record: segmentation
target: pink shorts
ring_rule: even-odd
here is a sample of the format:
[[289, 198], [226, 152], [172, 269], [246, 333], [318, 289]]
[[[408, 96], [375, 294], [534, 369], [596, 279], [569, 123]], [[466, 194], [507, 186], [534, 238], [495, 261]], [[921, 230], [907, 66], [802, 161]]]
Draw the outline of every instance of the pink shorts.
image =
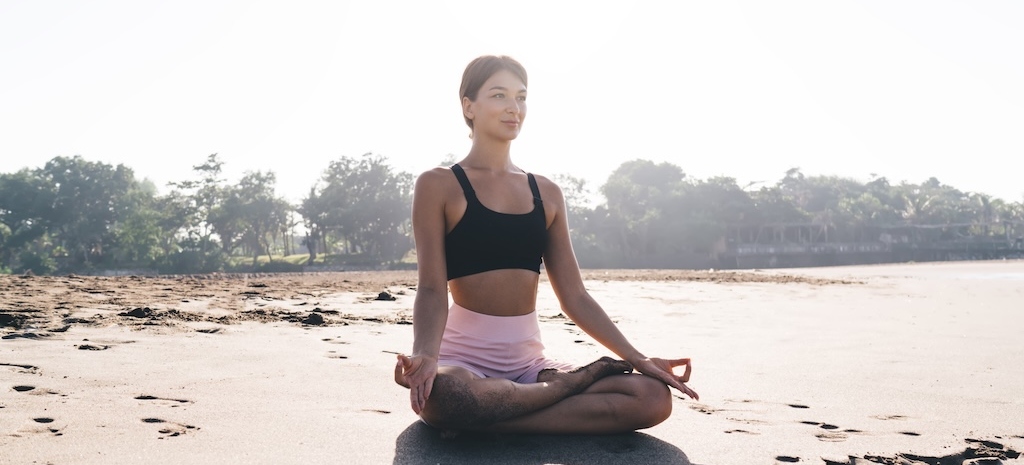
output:
[[519, 316], [495, 316], [479, 313], [454, 304], [450, 308], [440, 348], [438, 366], [456, 366], [464, 368], [482, 378], [503, 378], [519, 383], [535, 383], [539, 372], [548, 368], [570, 370], [577, 367], [545, 358], [536, 312]]

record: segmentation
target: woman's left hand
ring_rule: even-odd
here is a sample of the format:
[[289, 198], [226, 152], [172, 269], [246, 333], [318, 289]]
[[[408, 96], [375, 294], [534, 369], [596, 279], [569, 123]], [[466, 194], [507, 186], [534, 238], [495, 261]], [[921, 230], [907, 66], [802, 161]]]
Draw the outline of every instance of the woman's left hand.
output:
[[[684, 384], [689, 381], [692, 369], [691, 358], [672, 359], [650, 358], [644, 358], [633, 364], [636, 371], [660, 380], [669, 386], [674, 388], [691, 398], [695, 400], [699, 400], [699, 395]], [[677, 376], [674, 371], [677, 367], [685, 366], [684, 372], [681, 376]]]

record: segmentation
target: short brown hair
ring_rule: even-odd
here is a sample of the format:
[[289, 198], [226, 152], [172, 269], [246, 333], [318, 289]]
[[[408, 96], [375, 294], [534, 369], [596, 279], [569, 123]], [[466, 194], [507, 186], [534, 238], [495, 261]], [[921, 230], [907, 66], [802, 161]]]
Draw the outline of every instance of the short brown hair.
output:
[[[477, 98], [479, 91], [487, 80], [496, 73], [503, 70], [509, 71], [521, 80], [527, 86], [527, 74], [525, 68], [513, 58], [506, 56], [485, 55], [475, 59], [468, 64], [464, 72], [460, 89], [460, 104], [465, 97], [474, 102]], [[473, 130], [472, 120], [464, 116], [466, 123]]]

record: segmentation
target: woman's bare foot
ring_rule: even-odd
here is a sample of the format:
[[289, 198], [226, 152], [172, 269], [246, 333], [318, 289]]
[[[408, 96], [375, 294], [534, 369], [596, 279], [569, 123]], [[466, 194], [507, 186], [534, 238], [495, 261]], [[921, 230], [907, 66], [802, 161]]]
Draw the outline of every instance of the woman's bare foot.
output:
[[606, 357], [602, 357], [598, 360], [587, 365], [567, 372], [554, 369], [545, 369], [538, 373], [537, 381], [540, 382], [557, 384], [562, 383], [566, 384], [573, 393], [581, 392], [599, 379], [612, 375], [628, 373], [632, 372], [632, 366], [627, 362]]

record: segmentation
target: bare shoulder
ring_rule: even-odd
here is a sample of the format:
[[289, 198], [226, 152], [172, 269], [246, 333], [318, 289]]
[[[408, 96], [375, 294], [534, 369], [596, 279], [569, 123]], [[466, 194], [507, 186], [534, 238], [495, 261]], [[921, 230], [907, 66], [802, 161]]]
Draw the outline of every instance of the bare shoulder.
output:
[[426, 184], [443, 183], [454, 178], [449, 168], [439, 166], [439, 167], [432, 168], [425, 171], [420, 174], [417, 179], [417, 184], [428, 183]]
[[543, 200], [551, 199], [551, 202], [561, 205], [564, 201], [562, 190], [558, 184], [547, 177], [541, 175], [533, 174], [537, 181], [538, 187], [541, 193], [541, 196]]
[[443, 167], [436, 167], [423, 172], [417, 177], [414, 190], [429, 193], [435, 193], [443, 192], [451, 188], [454, 182], [457, 182], [452, 174], [450, 169]]

